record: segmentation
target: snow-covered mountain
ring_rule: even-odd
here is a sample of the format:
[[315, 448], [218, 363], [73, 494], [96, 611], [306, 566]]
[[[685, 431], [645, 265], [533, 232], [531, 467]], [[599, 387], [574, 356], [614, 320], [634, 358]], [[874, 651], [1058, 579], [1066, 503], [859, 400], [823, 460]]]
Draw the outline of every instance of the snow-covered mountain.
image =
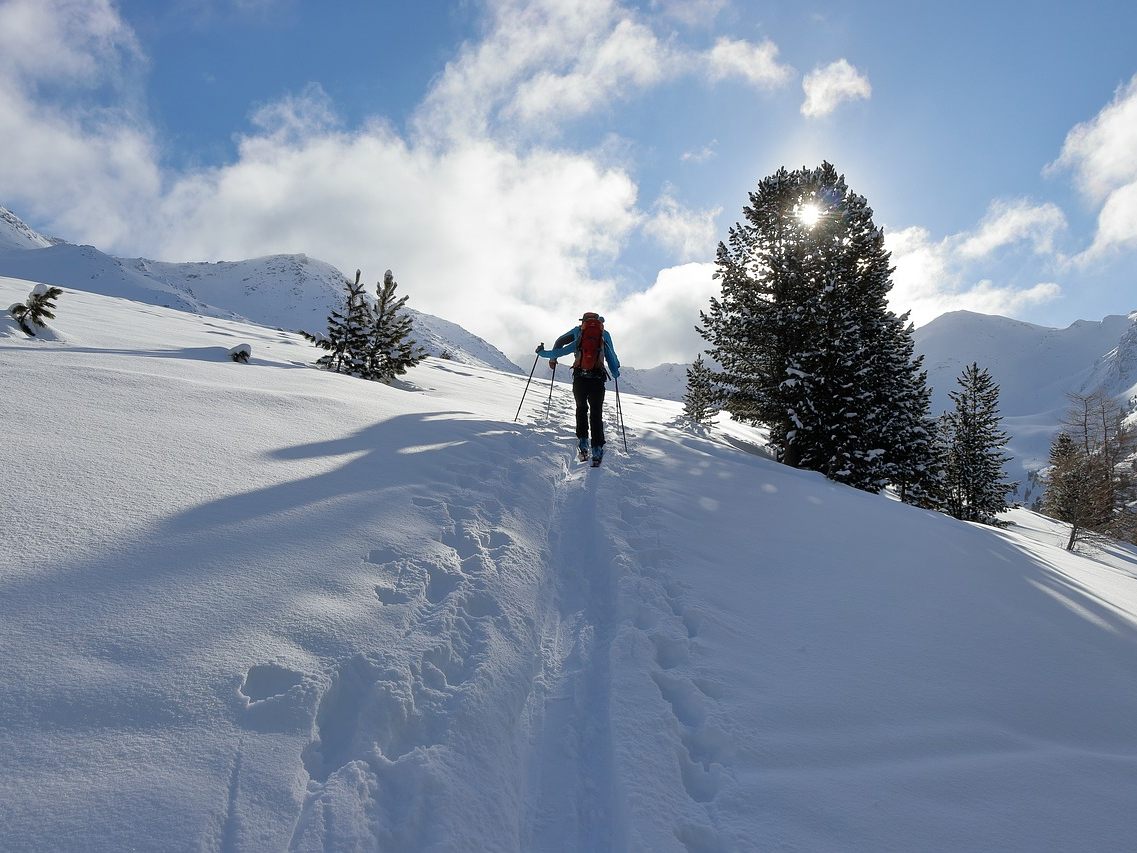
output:
[[[1098, 322], [1079, 321], [1064, 329], [1044, 327], [1002, 317], [959, 311], [946, 314], [915, 330], [917, 351], [923, 354], [933, 392], [932, 409], [935, 414], [952, 408], [948, 393], [958, 389], [957, 378], [972, 361], [987, 369], [1000, 388], [999, 403], [1006, 431], [1010, 434], [1009, 453], [1015, 457], [1007, 472], [1026, 487], [1028, 471], [1042, 469], [1047, 463], [1049, 445], [1069, 404], [1066, 394], [1104, 390], [1127, 405], [1137, 391], [1137, 314], [1109, 316]], [[1020, 497], [1032, 497], [1020, 489]]]
[[[706, 432], [678, 427], [679, 404], [625, 394], [628, 453], [615, 427], [602, 469], [574, 463], [570, 393], [536, 394], [513, 423], [525, 377], [428, 358], [394, 388], [309, 368], [318, 354], [296, 334], [69, 289], [60, 301], [51, 339], [29, 339], [0, 314], [0, 399], [7, 461], [0, 491], [0, 845], [6, 853], [145, 851], [652, 851], [658, 853], [770, 850], [1131, 850], [1137, 827], [1137, 552], [1119, 547], [1081, 557], [1061, 551], [1062, 527], [1020, 510], [1007, 531], [970, 525], [777, 465], [759, 453], [763, 435], [725, 420]], [[0, 278], [0, 305], [23, 298], [31, 283]], [[252, 345], [249, 365], [230, 362], [225, 351], [239, 341]]]
[[622, 365], [620, 381], [621, 390], [627, 389], [631, 393], [655, 397], [666, 400], [681, 401], [686, 391], [686, 372], [689, 365], [676, 363], [663, 363], [652, 368], [640, 369]]
[[[39, 235], [8, 210], [0, 207], [0, 274], [113, 296], [220, 318], [244, 318], [258, 324], [288, 330], [323, 331], [330, 311], [342, 303], [344, 275], [332, 265], [304, 255], [281, 255], [230, 262], [204, 263], [177, 263], [111, 257], [91, 246], [79, 246]], [[450, 322], [412, 310], [416, 340], [432, 355], [448, 354], [453, 360], [518, 373], [522, 371], [492, 345]]]

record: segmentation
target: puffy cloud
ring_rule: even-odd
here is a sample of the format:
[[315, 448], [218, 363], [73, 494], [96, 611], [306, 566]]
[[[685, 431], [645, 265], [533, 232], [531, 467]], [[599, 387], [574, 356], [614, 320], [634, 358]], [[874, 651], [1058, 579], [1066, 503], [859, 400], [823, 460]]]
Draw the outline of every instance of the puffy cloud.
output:
[[520, 84], [513, 100], [505, 110], [505, 114], [527, 123], [538, 122], [550, 116], [563, 118], [583, 115], [597, 106], [627, 96], [629, 92], [647, 88], [664, 79], [673, 63], [669, 55], [671, 51], [645, 26], [626, 19], [621, 21], [602, 39], [586, 44], [572, 68], [566, 72], [542, 71]]
[[715, 220], [721, 212], [721, 207], [708, 210], [693, 210], [684, 206], [676, 200], [671, 189], [667, 188], [654, 205], [652, 214], [642, 227], [645, 233], [670, 251], [681, 261], [704, 259], [713, 254], [717, 239]]
[[1087, 197], [1101, 205], [1095, 237], [1090, 247], [1075, 260], [1083, 263], [1096, 261], [1115, 250], [1137, 246], [1137, 157], [1133, 156], [1137, 148], [1137, 74], [1128, 83], [1117, 90], [1112, 101], [1091, 120], [1077, 125], [1068, 133], [1059, 158], [1047, 166], [1045, 172], [1051, 174], [1060, 170], [1072, 171], [1081, 190]]
[[829, 114], [842, 102], [859, 98], [864, 99], [871, 97], [871, 85], [867, 77], [843, 58], [826, 66], [817, 68], [807, 74], [803, 81], [805, 99], [800, 109], [803, 116], [815, 118]]
[[394, 270], [413, 307], [454, 320], [515, 356], [531, 349], [534, 337], [579, 315], [580, 304], [611, 304], [613, 285], [591, 275], [592, 261], [613, 256], [638, 222], [635, 185], [622, 171], [602, 168], [586, 157], [542, 149], [521, 155], [482, 139], [436, 151], [409, 144], [380, 124], [358, 132], [314, 135], [299, 143], [271, 132], [242, 139], [236, 163], [181, 179], [162, 203], [157, 230], [150, 239], [170, 259], [214, 259], [303, 251], [347, 270], [358, 268], [376, 279], [386, 267]]
[[708, 309], [710, 299], [720, 293], [720, 284], [713, 276], [716, 266], [711, 263], [691, 263], [661, 270], [652, 286], [645, 291], [631, 295], [606, 315], [606, 326], [611, 329], [621, 361], [634, 366], [648, 367], [665, 362], [689, 363], [708, 346], [694, 328], [699, 322], [699, 311]]
[[960, 244], [958, 250], [964, 258], [977, 258], [989, 255], [1000, 248], [1019, 242], [1029, 242], [1036, 254], [1054, 254], [1054, 236], [1067, 228], [1066, 218], [1060, 209], [1052, 203], [1036, 204], [1026, 200], [994, 202], [976, 233], [969, 235]]
[[145, 68], [136, 39], [108, 0], [9, 0], [0, 6], [0, 138], [4, 139], [4, 156], [0, 158], [0, 183], [6, 202], [48, 222], [55, 233], [78, 234], [95, 243], [112, 244], [131, 232], [161, 184], [152, 130], [133, 106], [137, 78]]
[[719, 39], [708, 52], [693, 51], [663, 39], [631, 9], [614, 0], [490, 0], [491, 24], [485, 37], [476, 43], [465, 45], [436, 82], [417, 115], [415, 125], [422, 138], [453, 139], [507, 133], [549, 135], [559, 128], [555, 119], [574, 119], [616, 99], [623, 99], [676, 77], [701, 73], [713, 82], [738, 77], [757, 87], [771, 89], [788, 82], [795, 72], [777, 61], [778, 47], [770, 40], [757, 44], [742, 40]]
[[110, 0], [8, 0], [0, 6], [0, 73], [6, 83], [33, 86], [46, 82], [65, 82], [90, 89], [113, 78], [124, 64], [139, 57], [140, 51], [132, 30], [123, 22]]
[[892, 277], [894, 286], [890, 294], [890, 304], [899, 314], [909, 310], [914, 323], [921, 325], [948, 311], [963, 310], [1013, 316], [1024, 309], [1051, 301], [1061, 296], [1061, 286], [1052, 282], [1040, 282], [1024, 288], [1010, 285], [999, 285], [987, 279], [976, 280], [970, 276], [970, 262], [978, 256], [961, 251], [961, 247], [979, 240], [976, 234], [955, 235], [939, 241], [934, 240], [925, 228], [910, 227], [886, 233], [886, 247], [891, 253], [895, 270]]
[[1137, 180], [1137, 157], [1133, 156], [1137, 148], [1137, 74], [1127, 84], [1118, 89], [1112, 101], [1091, 120], [1077, 125], [1068, 133], [1059, 158], [1047, 166], [1047, 172], [1068, 169], [1074, 172], [1081, 189], [1094, 200], [1102, 202], [1114, 191]]
[[1137, 182], [1133, 182], [1116, 190], [1110, 194], [1102, 208], [1098, 218], [1097, 230], [1092, 246], [1077, 259], [1084, 262], [1095, 260], [1115, 250], [1126, 248], [1137, 248]]
[[794, 76], [794, 68], [779, 63], [777, 59], [779, 48], [771, 41], [767, 40], [759, 44], [726, 38], [719, 38], [705, 58], [707, 73], [711, 80], [716, 81], [731, 78], [739, 78], [759, 88], [773, 89], [785, 84]]

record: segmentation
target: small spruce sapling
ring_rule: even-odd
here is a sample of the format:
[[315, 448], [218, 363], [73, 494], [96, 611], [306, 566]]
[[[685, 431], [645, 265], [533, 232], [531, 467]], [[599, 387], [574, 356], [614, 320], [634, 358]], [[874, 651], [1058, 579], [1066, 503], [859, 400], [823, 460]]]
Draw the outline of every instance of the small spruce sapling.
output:
[[46, 327], [45, 320], [54, 319], [55, 301], [63, 292], [61, 288], [42, 284], [37, 284], [24, 303], [16, 303], [9, 307], [8, 311], [26, 334], [32, 337], [36, 336], [36, 329], [42, 329]]

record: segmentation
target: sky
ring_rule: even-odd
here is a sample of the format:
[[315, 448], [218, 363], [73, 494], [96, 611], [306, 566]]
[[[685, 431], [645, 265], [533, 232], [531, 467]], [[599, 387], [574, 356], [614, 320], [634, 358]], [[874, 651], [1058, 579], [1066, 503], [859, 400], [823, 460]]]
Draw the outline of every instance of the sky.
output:
[[969, 309], [1056, 327], [1137, 309], [1137, 56], [1131, 48], [1137, 10], [1133, 3], [1000, 2], [742, 2], [738, 0], [425, 0], [415, 3], [273, 0], [0, 0], [0, 201], [38, 230], [116, 254], [172, 261], [233, 260], [276, 253], [306, 253], [376, 283], [391, 268], [413, 307], [462, 324], [528, 367], [533, 346], [565, 332], [586, 309], [603, 313], [622, 360], [637, 367], [692, 360], [704, 346], [693, 326], [715, 292], [713, 254], [763, 176], [831, 161], [872, 207], [895, 263], [892, 307], [922, 325], [947, 310]]

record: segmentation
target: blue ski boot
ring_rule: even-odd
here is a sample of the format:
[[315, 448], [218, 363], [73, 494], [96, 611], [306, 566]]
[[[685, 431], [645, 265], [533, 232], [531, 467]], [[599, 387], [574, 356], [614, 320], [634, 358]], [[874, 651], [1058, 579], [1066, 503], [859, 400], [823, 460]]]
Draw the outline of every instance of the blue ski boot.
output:
[[599, 445], [591, 449], [592, 451], [591, 465], [595, 468], [600, 466], [602, 461], [604, 450], [604, 445]]
[[589, 438], [580, 438], [578, 445], [578, 457], [580, 461], [588, 461], [590, 457]]

